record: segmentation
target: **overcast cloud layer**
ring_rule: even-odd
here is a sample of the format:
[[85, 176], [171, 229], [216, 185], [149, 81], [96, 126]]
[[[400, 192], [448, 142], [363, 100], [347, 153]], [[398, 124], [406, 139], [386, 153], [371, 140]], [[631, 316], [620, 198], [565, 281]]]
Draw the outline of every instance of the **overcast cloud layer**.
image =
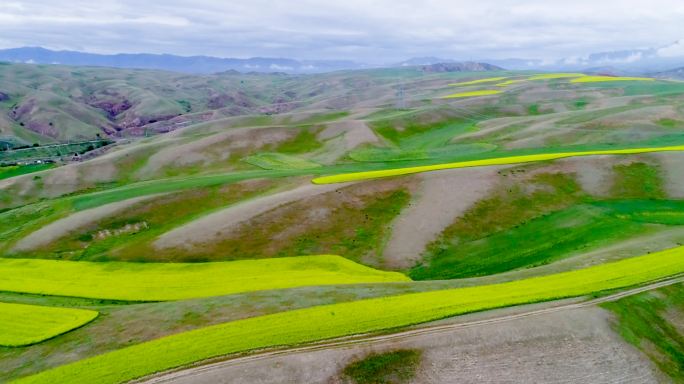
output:
[[210, 1], [206, 0], [120, 1], [43, 0], [23, 1], [3, 0], [0, 6], [0, 48], [32, 46], [103, 53], [140, 52], [246, 58], [255, 56], [282, 57], [301, 59], [349, 59], [369, 62], [386, 63], [417, 56], [436, 56], [461, 60], [516, 57], [552, 59], [610, 50], [669, 46], [661, 52], [670, 55], [684, 54], [684, 45], [672, 43], [684, 37], [684, 3], [680, 0], [621, 1], [599, 0], [457, 1], [449, 0], [407, 1], [400, 0], [286, 1], [249, 0]]

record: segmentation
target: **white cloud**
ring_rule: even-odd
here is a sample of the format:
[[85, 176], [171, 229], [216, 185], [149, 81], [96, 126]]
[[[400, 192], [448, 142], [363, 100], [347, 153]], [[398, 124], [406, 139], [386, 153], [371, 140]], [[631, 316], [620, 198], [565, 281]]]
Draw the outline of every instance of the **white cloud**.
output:
[[291, 71], [294, 69], [290, 66], [283, 66], [276, 64], [271, 64], [269, 67], [269, 69], [277, 71]]
[[657, 54], [662, 57], [684, 57], [684, 40], [679, 40], [674, 43], [670, 45], [661, 48], [657, 50]]
[[[172, 53], [187, 55], [203, 54], [227, 57], [269, 56], [308, 59], [346, 58], [366, 61], [395, 62], [413, 56], [438, 56], [453, 59], [531, 57], [553, 61], [563, 57], [582, 57], [592, 52], [659, 46], [664, 41], [673, 41], [682, 38], [681, 22], [684, 18], [684, 8], [679, 0], [652, 0], [647, 3], [640, 0], [575, 0], [571, 2], [540, 0], [425, 0], [420, 2], [409, 0], [287, 0], [147, 0], [125, 0], [93, 2], [89, 0], [11, 0], [0, 8], [0, 44], [6, 47], [36, 45], [52, 48], [85, 50], [103, 53], [128, 52]], [[663, 48], [664, 55], [676, 48]]]

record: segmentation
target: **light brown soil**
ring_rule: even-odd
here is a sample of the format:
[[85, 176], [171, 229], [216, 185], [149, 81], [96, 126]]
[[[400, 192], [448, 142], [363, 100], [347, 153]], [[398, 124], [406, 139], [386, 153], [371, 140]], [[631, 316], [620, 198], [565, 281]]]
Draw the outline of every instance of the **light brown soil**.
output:
[[658, 153], [650, 155], [658, 160], [662, 167], [666, 192], [670, 198], [684, 198], [684, 153], [678, 152], [673, 152], [669, 153]]
[[369, 143], [375, 143], [379, 141], [378, 137], [375, 134], [363, 121], [353, 120], [348, 120], [328, 124], [326, 128], [318, 134], [318, 139], [327, 142], [326, 146], [314, 157], [315, 161], [325, 164], [330, 164], [343, 157], [346, 153], [362, 144]]
[[496, 184], [498, 167], [485, 167], [481, 168], [459, 169], [426, 173], [419, 176], [421, 182], [416, 196], [410, 205], [394, 222], [392, 235], [385, 249], [384, 256], [387, 267], [396, 269], [411, 268], [419, 259], [427, 244], [434, 240], [457, 217], [463, 213], [474, 203], [488, 194], [492, 187]]
[[586, 157], [577, 157], [557, 160], [555, 163], [562, 171], [575, 174], [579, 183], [584, 191], [594, 196], [604, 196], [608, 195], [614, 176], [613, 167], [616, 163], [617, 158], [614, 156], [590, 156]]

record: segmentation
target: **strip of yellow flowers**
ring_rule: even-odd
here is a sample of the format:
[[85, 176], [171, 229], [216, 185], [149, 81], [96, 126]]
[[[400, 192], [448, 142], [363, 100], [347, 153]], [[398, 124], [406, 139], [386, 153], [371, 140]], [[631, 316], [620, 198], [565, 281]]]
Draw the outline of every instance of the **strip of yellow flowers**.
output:
[[327, 184], [348, 182], [379, 178], [412, 174], [431, 171], [450, 169], [472, 167], [502, 165], [546, 161], [572, 157], [599, 155], [614, 155], [635, 154], [656, 152], [679, 151], [684, 151], [684, 145], [674, 146], [622, 149], [567, 152], [514, 156], [468, 161], [456, 162], [381, 170], [349, 173], [319, 177], [312, 180], [313, 184]]

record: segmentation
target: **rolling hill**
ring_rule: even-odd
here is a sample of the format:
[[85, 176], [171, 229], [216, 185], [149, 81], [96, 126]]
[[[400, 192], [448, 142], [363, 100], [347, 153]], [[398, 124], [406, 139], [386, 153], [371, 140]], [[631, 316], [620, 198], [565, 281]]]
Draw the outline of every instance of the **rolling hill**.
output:
[[[65, 141], [111, 139], [75, 159], [51, 155], [55, 163], [11, 166], [0, 180], [0, 271], [12, 277], [0, 283], [0, 303], [31, 320], [31, 326], [14, 329], [11, 315], [0, 322], [7, 346], [0, 348], [0, 381], [39, 382], [126, 382], [131, 380], [212, 381], [216, 370], [235, 382], [258, 373], [267, 383], [316, 376], [323, 382], [340, 379], [348, 363], [409, 348], [423, 361], [416, 374], [445, 379], [455, 371], [478, 378], [489, 368], [517, 356], [515, 377], [577, 381], [579, 377], [619, 378], [628, 383], [681, 380], [680, 359], [684, 225], [684, 83], [665, 79], [594, 74], [509, 71], [478, 63], [426, 64], [422, 66], [360, 70], [308, 75], [221, 73], [201, 76], [159, 71], [49, 65], [1, 64], [0, 85], [4, 137], [15, 145], [39, 143], [38, 147], [4, 150], [0, 156], [34, 153]], [[182, 370], [165, 376], [164, 371], [212, 361], [228, 360], [185, 375]], [[58, 306], [61, 320], [51, 332], [39, 317]], [[290, 349], [311, 343], [325, 343], [296, 353], [312, 357], [298, 360]], [[327, 356], [339, 356], [339, 364], [313, 370]]]

